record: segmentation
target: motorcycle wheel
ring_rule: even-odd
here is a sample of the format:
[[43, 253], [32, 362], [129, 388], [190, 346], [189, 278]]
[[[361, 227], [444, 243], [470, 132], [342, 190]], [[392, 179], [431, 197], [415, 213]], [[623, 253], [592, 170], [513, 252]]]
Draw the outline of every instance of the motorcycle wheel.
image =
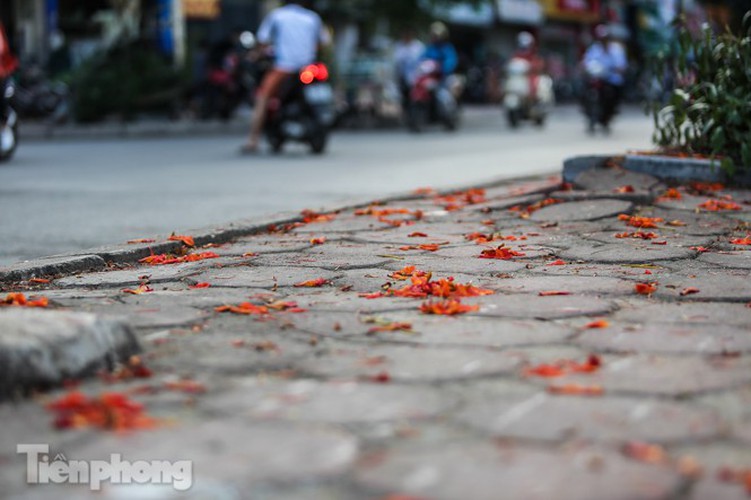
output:
[[514, 129], [518, 127], [520, 122], [520, 114], [519, 110], [513, 109], [507, 110], [507, 121], [509, 126]]
[[324, 153], [327, 145], [328, 139], [328, 131], [321, 127], [321, 130], [315, 132], [310, 140], [310, 149], [313, 154], [320, 154]]
[[13, 110], [10, 110], [10, 115], [6, 124], [0, 128], [0, 163], [9, 160], [14, 154], [18, 144], [18, 131], [17, 116]]
[[421, 133], [426, 127], [428, 120], [428, 107], [421, 103], [413, 103], [408, 107], [407, 118], [407, 126], [410, 131], [416, 133]]
[[275, 134], [269, 134], [267, 138], [269, 144], [271, 149], [272, 153], [276, 154], [280, 154], [283, 150], [285, 140], [283, 136]]

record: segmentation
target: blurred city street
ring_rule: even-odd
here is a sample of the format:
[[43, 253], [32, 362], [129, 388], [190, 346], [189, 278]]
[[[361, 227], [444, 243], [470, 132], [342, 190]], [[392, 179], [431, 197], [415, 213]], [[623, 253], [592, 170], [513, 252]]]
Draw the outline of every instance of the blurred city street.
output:
[[[543, 130], [527, 125], [517, 130], [508, 129], [499, 106], [466, 107], [460, 129], [454, 134], [436, 128], [415, 136], [400, 128], [336, 131], [326, 154], [313, 157], [303, 145], [289, 145], [282, 155], [241, 156], [237, 151], [244, 137], [244, 126], [239, 120], [234, 133], [204, 136], [194, 133], [157, 138], [78, 138], [24, 141], [13, 161], [0, 167], [0, 266], [37, 257], [69, 252], [177, 231], [181, 232], [252, 216], [340, 204], [357, 199], [361, 201], [413, 190], [419, 187], [447, 188], [474, 184], [495, 179], [547, 173], [558, 174], [564, 158], [581, 154], [622, 153], [631, 149], [650, 149], [651, 120], [637, 107], [626, 108], [616, 120], [611, 136], [588, 136], [582, 112], [575, 106], [559, 106]], [[175, 125], [165, 122], [165, 129]]]

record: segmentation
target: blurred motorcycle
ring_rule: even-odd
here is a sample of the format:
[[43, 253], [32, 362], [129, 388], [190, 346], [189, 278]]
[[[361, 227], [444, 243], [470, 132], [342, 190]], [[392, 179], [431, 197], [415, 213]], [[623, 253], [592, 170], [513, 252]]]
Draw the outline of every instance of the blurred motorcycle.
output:
[[536, 92], [533, 92], [530, 76], [532, 68], [530, 61], [520, 57], [513, 57], [508, 63], [506, 69], [506, 75], [503, 85], [504, 94], [503, 107], [510, 127], [515, 128], [524, 120], [531, 120], [536, 126], [543, 126], [555, 100], [552, 79], [547, 75], [540, 75], [536, 80]]
[[17, 115], [10, 102], [13, 97], [15, 89], [13, 82], [8, 78], [2, 85], [0, 97], [3, 101], [1, 107], [3, 116], [0, 116], [0, 162], [9, 160], [15, 152], [18, 142], [18, 120]]
[[69, 89], [67, 85], [61, 82], [50, 81], [39, 66], [35, 64], [31, 64], [19, 72], [17, 85], [15, 85], [12, 102], [18, 114], [24, 118], [39, 119], [47, 119], [57, 123], [63, 122], [68, 118], [70, 109], [69, 100]]
[[441, 123], [446, 130], [453, 131], [458, 127], [460, 116], [458, 99], [463, 89], [463, 85], [458, 75], [450, 75], [443, 81], [440, 64], [436, 61], [428, 59], [421, 62], [418, 68], [415, 82], [410, 90], [408, 102], [406, 104], [406, 120], [409, 130], [420, 133], [428, 125], [432, 123]]
[[296, 77], [291, 77], [283, 84], [278, 96], [269, 101], [265, 126], [266, 136], [273, 152], [277, 153], [281, 152], [285, 143], [290, 140], [308, 144], [312, 153], [319, 154], [324, 152], [328, 141], [329, 133], [336, 119], [333, 89], [328, 81], [329, 77], [328, 68], [322, 63], [314, 63], [303, 68]]

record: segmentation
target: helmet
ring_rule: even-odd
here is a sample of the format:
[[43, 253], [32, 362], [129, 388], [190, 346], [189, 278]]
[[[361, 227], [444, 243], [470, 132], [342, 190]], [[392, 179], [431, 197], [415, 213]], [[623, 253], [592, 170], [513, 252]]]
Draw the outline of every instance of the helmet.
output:
[[526, 49], [530, 48], [534, 44], [535, 40], [534, 36], [530, 33], [526, 31], [522, 31], [524, 32], [519, 33], [517, 37], [517, 41], [518, 47], [522, 49]]
[[594, 34], [597, 39], [601, 39], [606, 38], [610, 35], [610, 31], [608, 27], [608, 26], [601, 24], [596, 26], [594, 30]]
[[430, 34], [434, 37], [440, 39], [447, 39], [449, 34], [447, 26], [442, 22], [433, 22], [430, 27]]

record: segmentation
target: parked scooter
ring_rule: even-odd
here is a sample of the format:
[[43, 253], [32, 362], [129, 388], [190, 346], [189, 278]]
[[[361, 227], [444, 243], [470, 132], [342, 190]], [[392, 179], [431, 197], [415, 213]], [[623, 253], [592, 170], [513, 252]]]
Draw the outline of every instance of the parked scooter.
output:
[[7, 78], [0, 89], [0, 99], [2, 99], [2, 105], [0, 105], [0, 112], [3, 116], [0, 116], [0, 162], [9, 160], [15, 152], [18, 142], [18, 120], [17, 115], [11, 104], [15, 89], [13, 82]]
[[295, 141], [308, 144], [312, 153], [320, 154], [325, 151], [330, 131], [335, 121], [336, 117], [333, 89], [328, 81], [329, 77], [328, 68], [322, 63], [314, 63], [303, 68], [295, 78], [290, 78], [283, 84], [278, 96], [269, 101], [265, 126], [265, 134], [273, 152], [280, 153], [286, 141]]
[[407, 127], [414, 132], [422, 132], [427, 125], [434, 123], [441, 123], [446, 130], [453, 131], [457, 129], [460, 119], [460, 112], [458, 99], [463, 90], [463, 84], [457, 75], [451, 75], [442, 81], [441, 67], [437, 61], [428, 59], [421, 62], [418, 68], [417, 76], [409, 95], [409, 99], [405, 107]]
[[64, 122], [68, 118], [70, 110], [69, 97], [70, 93], [67, 85], [61, 82], [50, 81], [39, 66], [35, 64], [30, 64], [19, 72], [12, 101], [17, 113], [24, 118], [37, 119], [46, 119], [58, 123]]
[[506, 75], [503, 85], [504, 96], [503, 101], [503, 107], [510, 127], [515, 128], [523, 121], [530, 120], [536, 125], [540, 127], [544, 125], [547, 117], [554, 105], [555, 99], [552, 79], [547, 75], [539, 75], [536, 80], [536, 91], [533, 92], [530, 76], [531, 64], [528, 60], [518, 57], [513, 57], [508, 63], [506, 69]]

